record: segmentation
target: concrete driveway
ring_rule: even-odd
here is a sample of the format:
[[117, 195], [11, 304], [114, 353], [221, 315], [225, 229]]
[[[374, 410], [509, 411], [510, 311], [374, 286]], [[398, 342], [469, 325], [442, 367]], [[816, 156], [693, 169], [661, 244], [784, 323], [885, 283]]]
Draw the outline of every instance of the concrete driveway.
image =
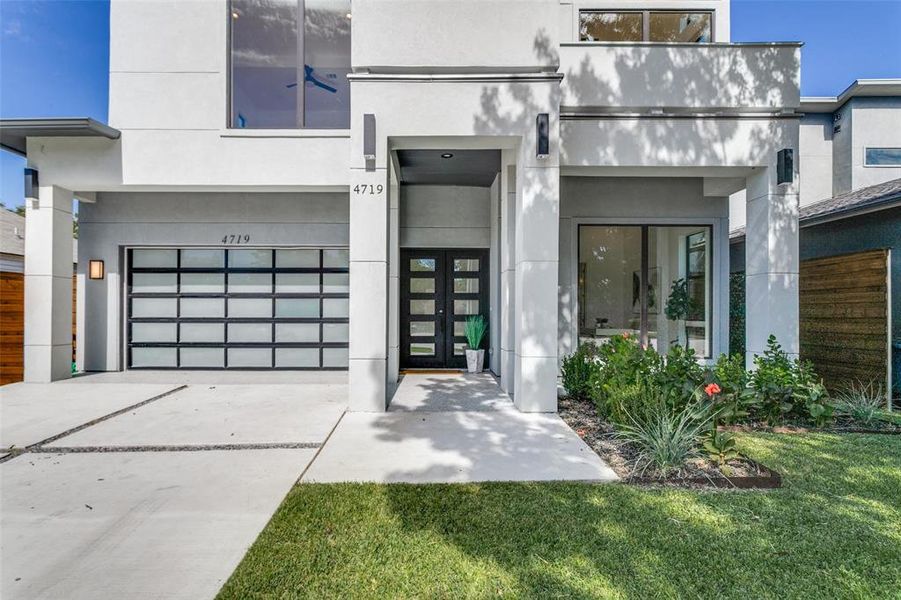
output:
[[0, 435], [7, 452], [0, 467], [0, 596], [5, 599], [212, 598], [228, 577], [289, 490], [300, 477], [345, 410], [346, 379], [331, 375], [297, 384], [276, 375], [133, 374], [129, 375], [88, 377], [49, 385], [17, 384], [0, 388]]

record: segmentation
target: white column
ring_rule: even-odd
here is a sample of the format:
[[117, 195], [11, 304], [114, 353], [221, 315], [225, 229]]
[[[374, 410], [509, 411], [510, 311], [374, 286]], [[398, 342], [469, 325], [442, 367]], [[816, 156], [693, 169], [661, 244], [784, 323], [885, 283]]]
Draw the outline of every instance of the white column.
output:
[[350, 231], [349, 400], [349, 411], [380, 412], [386, 410], [387, 355], [388, 341], [388, 230], [389, 214], [387, 169], [383, 167], [351, 169], [350, 194]]
[[775, 166], [760, 170], [748, 178], [746, 216], [746, 360], [748, 367], [753, 366], [753, 356], [765, 351], [768, 335], [774, 334], [785, 351], [797, 356], [799, 349], [799, 260], [798, 211], [799, 197], [796, 184], [776, 185]]
[[510, 151], [504, 151], [503, 167], [501, 172], [500, 245], [501, 250], [500, 263], [500, 325], [501, 329], [500, 348], [500, 388], [508, 394], [514, 393], [515, 373], [515, 336], [516, 320], [515, 287], [515, 218], [516, 196], [516, 170], [514, 165], [509, 164], [507, 155]]
[[72, 358], [72, 305], [73, 245], [72, 192], [57, 186], [40, 186], [38, 201], [26, 199], [25, 284], [24, 376], [26, 382], [49, 382], [70, 377]]
[[389, 168], [389, 215], [388, 290], [389, 295], [388, 306], [388, 354], [387, 373], [388, 393], [389, 397], [393, 393], [399, 378], [399, 330], [399, 273], [400, 269], [399, 222], [400, 187], [398, 183], [396, 171], [393, 164]]
[[518, 195], [515, 212], [515, 349], [515, 363], [514, 403], [522, 412], [555, 412], [557, 407], [557, 344], [558, 306], [559, 170], [557, 166], [525, 166], [519, 170], [517, 180]]

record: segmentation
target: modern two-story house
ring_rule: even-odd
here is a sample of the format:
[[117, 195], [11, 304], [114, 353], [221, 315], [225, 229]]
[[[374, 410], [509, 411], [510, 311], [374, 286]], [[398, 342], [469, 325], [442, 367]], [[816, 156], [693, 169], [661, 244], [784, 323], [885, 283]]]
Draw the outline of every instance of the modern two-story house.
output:
[[[663, 352], [673, 343], [690, 344], [705, 361], [728, 349], [729, 195], [747, 189], [747, 352], [759, 353], [772, 332], [789, 351], [798, 352], [798, 167], [800, 43], [731, 43], [728, 0], [353, 0], [223, 0], [169, 1], [111, 0], [109, 124], [71, 118], [3, 122], [3, 144], [27, 155], [26, 380], [45, 381], [69, 376], [71, 346], [71, 210], [73, 197], [79, 201], [78, 368], [87, 371], [158, 369], [346, 370], [351, 411], [384, 411], [402, 369], [461, 367], [463, 320], [474, 313], [487, 317], [486, 364], [521, 411], [555, 411], [559, 360], [581, 342], [630, 333]], [[692, 299], [677, 320], [666, 316], [672, 291]]]

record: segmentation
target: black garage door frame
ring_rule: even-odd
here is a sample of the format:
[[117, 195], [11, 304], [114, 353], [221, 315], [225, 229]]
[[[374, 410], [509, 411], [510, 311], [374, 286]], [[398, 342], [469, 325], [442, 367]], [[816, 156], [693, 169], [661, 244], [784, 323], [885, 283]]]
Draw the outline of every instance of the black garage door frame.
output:
[[[331, 251], [347, 252], [347, 248], [267, 247], [263, 248], [189, 247], [127, 248], [126, 326], [127, 368], [131, 370], [228, 370], [267, 371], [274, 370], [297, 371], [319, 370], [346, 371], [348, 366], [321, 366], [325, 363], [324, 350], [333, 348], [347, 350], [349, 342], [324, 342], [324, 326], [331, 323], [347, 325], [350, 321], [347, 315], [340, 317], [324, 317], [324, 303], [329, 299], [349, 300], [349, 292], [324, 292], [324, 276], [328, 274], [350, 274], [346, 261], [340, 266], [325, 266], [325, 253]], [[188, 273], [223, 274], [224, 291], [220, 293], [181, 293], [181, 276]], [[133, 301], [142, 298], [175, 298], [176, 312], [174, 317], [133, 317]], [[313, 323], [319, 326], [318, 342], [276, 342], [276, 326], [282, 323]], [[181, 326], [186, 323], [223, 323], [223, 342], [181, 342]], [[132, 332], [133, 326], [139, 323], [174, 323], [176, 327], [176, 341], [134, 342]], [[239, 323], [271, 323], [270, 342], [230, 342], [227, 327]], [[176, 274], [176, 292], [135, 292], [133, 288], [134, 276], [141, 273]], [[188, 298], [224, 298], [224, 315], [207, 317], [182, 317], [182, 300]], [[289, 273], [318, 274], [318, 292], [276, 292], [276, 275]], [[319, 366], [276, 366], [276, 351], [283, 348], [314, 348], [319, 350]], [[264, 317], [228, 317], [229, 299], [271, 299], [271, 315]], [[137, 348], [175, 348], [175, 366], [133, 366], [132, 352]], [[269, 292], [234, 293], [229, 291], [229, 275], [246, 273], [271, 275]], [[271, 350], [271, 366], [233, 366], [228, 363], [230, 348], [266, 348]], [[277, 299], [318, 299], [319, 308], [318, 317], [294, 317], [278, 316], [276, 311]], [[223, 348], [223, 366], [182, 366], [181, 351], [185, 348]], [[133, 267], [133, 258], [135, 250], [177, 250], [177, 265], [170, 267]], [[222, 267], [182, 268], [182, 250], [220, 250], [224, 252]], [[317, 250], [319, 255], [319, 267], [278, 267], [276, 252], [280, 250]], [[246, 250], [272, 252], [270, 267], [230, 267], [229, 252]]]

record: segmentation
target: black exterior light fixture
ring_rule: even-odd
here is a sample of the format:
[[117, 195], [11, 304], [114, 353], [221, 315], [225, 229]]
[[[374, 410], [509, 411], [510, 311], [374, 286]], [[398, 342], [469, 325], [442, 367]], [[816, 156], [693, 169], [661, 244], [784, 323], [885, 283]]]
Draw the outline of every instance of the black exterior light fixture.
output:
[[536, 155], [538, 159], [546, 159], [549, 155], [549, 117], [548, 113], [538, 113], [536, 121]]
[[375, 160], [376, 156], [376, 126], [375, 115], [367, 113], [363, 115], [363, 151], [364, 159], [369, 160]]
[[93, 259], [89, 261], [89, 266], [88, 271], [89, 279], [94, 280], [102, 280], [105, 275], [104, 260], [99, 260]]
[[37, 200], [39, 196], [39, 191], [38, 170], [31, 168], [24, 168], [24, 198], [28, 199]]
[[790, 184], [793, 182], [793, 149], [789, 148], [778, 150], [777, 157], [777, 185]]

